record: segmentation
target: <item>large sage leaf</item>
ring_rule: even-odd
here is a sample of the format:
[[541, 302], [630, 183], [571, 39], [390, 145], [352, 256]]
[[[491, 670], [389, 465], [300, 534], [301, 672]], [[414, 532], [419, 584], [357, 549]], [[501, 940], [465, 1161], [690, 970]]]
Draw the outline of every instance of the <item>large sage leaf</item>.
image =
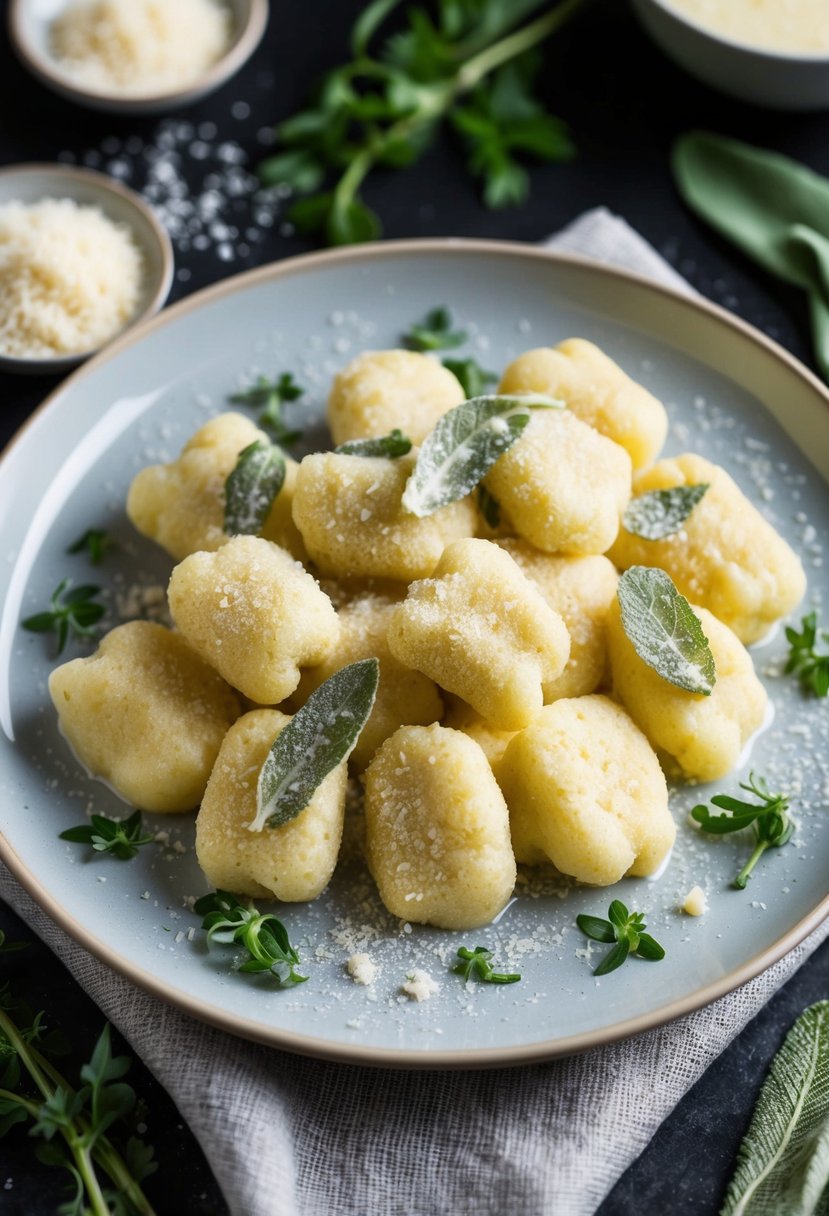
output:
[[230, 535], [255, 535], [260, 532], [275, 500], [284, 484], [286, 470], [285, 459], [279, 447], [262, 440], [256, 440], [239, 453], [236, 466], [226, 480], [225, 491], [224, 531]]
[[829, 1209], [829, 1001], [823, 1000], [806, 1009], [798, 1018], [775, 1057], [756, 1104], [752, 1120], [739, 1151], [735, 1172], [726, 1194], [721, 1216], [825, 1216]]
[[251, 831], [261, 831], [265, 825], [275, 828], [295, 818], [308, 804], [325, 777], [350, 754], [372, 710], [379, 680], [379, 663], [375, 657], [350, 664], [334, 674], [319, 687], [276, 738], [260, 771], [257, 789], [257, 814], [248, 826]]
[[443, 507], [463, 498], [475, 488], [494, 464], [518, 439], [528, 423], [531, 408], [563, 408], [563, 403], [542, 395], [482, 395], [461, 403], [442, 416], [421, 447], [415, 467], [407, 482], [402, 499], [404, 508], [418, 517], [428, 516]]
[[678, 532], [709, 487], [707, 482], [646, 492], [632, 498], [623, 515], [623, 525], [628, 532], [647, 540], [659, 540]]
[[640, 658], [651, 667], [665, 680], [688, 691], [710, 695], [717, 678], [714, 659], [700, 622], [687, 601], [677, 590], [667, 573], [658, 568], [633, 566], [620, 577], [618, 592], [623, 628]]

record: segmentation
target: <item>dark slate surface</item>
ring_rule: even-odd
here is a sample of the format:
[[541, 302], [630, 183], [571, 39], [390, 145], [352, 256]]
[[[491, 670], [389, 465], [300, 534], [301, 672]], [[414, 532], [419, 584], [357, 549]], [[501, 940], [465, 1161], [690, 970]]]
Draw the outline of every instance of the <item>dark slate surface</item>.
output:
[[[464, 235], [537, 241], [590, 207], [603, 204], [627, 218], [696, 288], [768, 333], [812, 367], [805, 302], [798, 294], [770, 280], [687, 214], [675, 194], [667, 168], [672, 139], [692, 126], [709, 128], [772, 147], [829, 173], [829, 120], [826, 115], [776, 115], [729, 102], [685, 77], [654, 50], [620, 0], [597, 0], [587, 13], [548, 46], [543, 86], [552, 107], [572, 125], [580, 152], [573, 164], [534, 169], [532, 198], [523, 209], [494, 213], [484, 210], [450, 139], [445, 139], [415, 170], [378, 176], [366, 194], [383, 215], [386, 237]], [[715, 1213], [767, 1064], [794, 1018], [808, 1004], [829, 994], [829, 946], [823, 947], [758, 1016], [682, 1102], [600, 1208], [601, 1216], [707, 1216]], [[273, 0], [271, 22], [264, 44], [240, 75], [217, 94], [180, 115], [191, 122], [215, 122], [219, 136], [241, 144], [253, 165], [264, 150], [256, 133], [296, 109], [316, 72], [340, 59], [349, 25], [360, 4], [353, 0], [316, 0], [302, 6]], [[0, 47], [0, 164], [53, 159], [68, 151], [77, 157], [109, 136], [151, 139], [158, 120], [114, 118], [82, 111], [48, 95], [25, 74], [4, 42]], [[164, 1091], [137, 1061], [130, 1076], [140, 1095], [147, 1138], [156, 1146], [161, 1169], [147, 1187], [160, 1215], [221, 1216], [227, 1211], [205, 1160]], [[47, 949], [33, 941], [28, 951], [0, 958], [0, 976], [70, 1035], [80, 1059], [87, 1056], [103, 1022], [100, 1014]], [[0, 1211], [5, 1216], [47, 1216], [64, 1198], [62, 1176], [36, 1162], [28, 1138], [17, 1131], [0, 1143]], [[248, 266], [301, 252], [307, 246], [276, 225], [240, 259], [224, 263], [212, 250], [179, 254], [173, 299]], [[0, 443], [5, 442], [53, 386], [53, 380], [0, 377]], [[12, 912], [0, 906], [0, 927], [13, 939], [32, 939]], [[251, 108], [248, 116], [234, 117], [233, 104], [242, 101]], [[188, 179], [200, 168], [184, 166]]]

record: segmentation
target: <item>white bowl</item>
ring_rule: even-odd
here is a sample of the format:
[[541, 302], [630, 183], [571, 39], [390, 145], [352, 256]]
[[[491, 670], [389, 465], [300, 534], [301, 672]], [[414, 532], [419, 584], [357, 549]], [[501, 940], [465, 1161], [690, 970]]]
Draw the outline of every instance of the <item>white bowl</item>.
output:
[[632, 0], [634, 9], [642, 24], [657, 44], [677, 63], [696, 78], [728, 95], [753, 104], [779, 110], [806, 111], [829, 108], [829, 54], [822, 55], [768, 50], [721, 36], [675, 10], [668, 0]]
[[[173, 276], [174, 259], [170, 238], [148, 205], [134, 192], [99, 173], [89, 170], [43, 164], [25, 164], [0, 169], [0, 205], [14, 201], [30, 204], [47, 198], [70, 199], [80, 205], [96, 205], [109, 220], [126, 225], [143, 256], [144, 274], [140, 298], [132, 318], [113, 338], [160, 310], [168, 296]], [[29, 374], [56, 374], [68, 371], [96, 352], [99, 348], [50, 357], [19, 358], [0, 353], [0, 371]]]
[[67, 6], [70, 0], [11, 0], [9, 11], [10, 38], [20, 59], [33, 75], [54, 92], [83, 106], [112, 113], [139, 114], [162, 113], [194, 102], [216, 90], [241, 68], [259, 44], [268, 20], [268, 0], [225, 0], [231, 13], [233, 31], [229, 46], [221, 58], [200, 77], [181, 89], [145, 94], [110, 92], [93, 88], [79, 81], [56, 60], [51, 50], [49, 34], [51, 24]]

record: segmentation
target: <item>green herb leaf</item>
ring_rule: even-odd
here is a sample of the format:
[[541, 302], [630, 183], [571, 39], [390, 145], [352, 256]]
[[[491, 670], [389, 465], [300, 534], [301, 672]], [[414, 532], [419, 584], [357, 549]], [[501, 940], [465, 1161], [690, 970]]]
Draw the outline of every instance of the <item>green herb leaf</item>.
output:
[[0, 929], [0, 953], [7, 953], [16, 952], [27, 948], [29, 943], [22, 941], [17, 941], [7, 942], [5, 932]]
[[114, 542], [105, 530], [89, 528], [82, 535], [67, 548], [66, 552], [71, 555], [83, 552], [87, 553], [91, 565], [99, 565], [107, 551], [111, 548]]
[[593, 940], [605, 943], [616, 941], [613, 924], [607, 920], [586, 914], [579, 914], [576, 919], [578, 926], [585, 935]]
[[289, 149], [282, 153], [268, 158], [259, 167], [259, 176], [263, 186], [286, 185], [299, 194], [310, 193], [319, 188], [325, 178], [326, 171], [324, 166], [312, 152], [302, 149]]
[[367, 54], [369, 44], [376, 31], [391, 12], [400, 2], [400, 0], [375, 0], [366, 5], [353, 27], [351, 35], [351, 50], [354, 57], [358, 59]]
[[440, 307], [432, 310], [418, 323], [411, 326], [410, 330], [402, 337], [403, 344], [410, 350], [426, 352], [455, 348], [463, 344], [468, 338], [465, 330], [453, 330], [451, 315], [447, 309]]
[[59, 834], [59, 838], [72, 842], [90, 844], [95, 852], [107, 852], [120, 860], [128, 860], [136, 855], [141, 847], [153, 842], [155, 837], [141, 833], [141, 812], [137, 809], [132, 815], [121, 821], [113, 820], [100, 815], [92, 815], [89, 823], [65, 830]]
[[485, 395], [487, 387], [497, 381], [498, 377], [496, 373], [485, 370], [474, 358], [470, 357], [465, 359], [456, 359], [448, 358], [443, 360], [443, 364], [459, 381], [468, 399]]
[[561, 408], [561, 403], [543, 395], [515, 394], [478, 397], [459, 404], [441, 417], [420, 448], [416, 464], [407, 482], [402, 499], [404, 508], [418, 517], [424, 517], [455, 501], [462, 499], [474, 489], [494, 464], [518, 439], [528, 423], [532, 408]]
[[628, 532], [647, 540], [660, 540], [679, 531], [709, 487], [708, 482], [694, 485], [679, 486], [668, 489], [650, 491], [634, 497], [627, 506], [623, 516], [623, 525]]
[[829, 1169], [829, 1001], [821, 1001], [805, 1010], [794, 1024], [775, 1057], [761, 1091], [749, 1127], [738, 1154], [735, 1172], [726, 1194], [720, 1216], [816, 1216], [826, 1210]]
[[274, 915], [261, 913], [250, 903], [243, 903], [229, 892], [218, 890], [197, 900], [193, 910], [203, 918], [202, 927], [207, 930], [208, 943], [237, 944], [244, 948], [248, 956], [237, 968], [242, 973], [260, 973], [267, 972], [275, 977], [279, 987], [291, 987], [308, 979], [296, 970], [300, 961], [298, 953], [291, 944], [285, 927]]
[[617, 590], [624, 630], [640, 658], [657, 672], [662, 679], [690, 692], [710, 695], [717, 679], [713, 655], [699, 620], [684, 597], [679, 593], [668, 575], [659, 568], [635, 566], [622, 573]]
[[387, 435], [383, 437], [351, 440], [340, 445], [334, 449], [336, 454], [369, 457], [383, 457], [391, 459], [395, 459], [407, 454], [411, 449], [412, 445], [411, 440], [396, 427]]
[[819, 652], [816, 648], [818, 634], [824, 642], [829, 641], [829, 631], [819, 630], [817, 613], [813, 611], [802, 618], [800, 634], [793, 627], [787, 627], [785, 633], [790, 647], [790, 651], [785, 671], [796, 674], [804, 691], [810, 692], [819, 697], [826, 697], [829, 693], [829, 653]]
[[630, 941], [626, 937], [616, 943], [613, 948], [596, 967], [592, 973], [596, 976], [601, 976], [609, 973], [621, 966], [626, 961], [631, 949]]
[[382, 237], [382, 229], [379, 218], [359, 197], [354, 197], [345, 203], [341, 203], [335, 195], [327, 217], [325, 227], [328, 243], [333, 246], [340, 246], [374, 241]]
[[644, 914], [636, 912], [631, 913], [620, 900], [612, 900], [608, 912], [608, 920], [585, 914], [578, 915], [576, 919], [579, 928], [588, 938], [604, 943], [615, 942], [613, 949], [609, 951], [594, 970], [594, 976], [603, 976], [620, 967], [632, 953], [648, 961], [658, 961], [665, 957], [664, 948], [651, 936], [645, 932]]
[[23, 628], [33, 632], [55, 631], [57, 639], [57, 656], [62, 653], [70, 637], [87, 638], [95, 636], [94, 626], [105, 613], [104, 605], [94, 602], [94, 597], [100, 594], [100, 588], [86, 584], [72, 589], [70, 579], [63, 579], [51, 597], [49, 611], [30, 616], [21, 622]]
[[453, 972], [463, 977], [467, 982], [471, 981], [501, 984], [509, 984], [520, 981], [521, 977], [520, 973], [498, 973], [494, 971], [491, 960], [493, 956], [490, 950], [481, 946], [476, 946], [473, 951], [463, 946], [457, 950], [457, 956], [461, 961], [453, 967]]
[[478, 485], [478, 506], [482, 516], [489, 527], [494, 530], [499, 528], [501, 520], [500, 504], [498, 502], [483, 485]]
[[754, 832], [756, 845], [748, 861], [733, 881], [737, 889], [744, 889], [756, 864], [769, 847], [783, 847], [790, 839], [795, 827], [788, 815], [789, 801], [787, 795], [771, 793], [765, 780], [751, 772], [747, 783], [740, 783], [740, 788], [756, 796], [760, 802], [748, 802], [725, 795], [717, 795], [711, 798], [711, 804], [728, 813], [720, 815], [713, 815], [705, 804], [695, 805], [690, 816], [706, 832], [719, 835], [728, 834], [751, 827]]
[[284, 483], [286, 472], [285, 459], [279, 447], [261, 440], [256, 440], [240, 452], [234, 469], [227, 478], [225, 485], [224, 531], [229, 535], [257, 535], [261, 530]]
[[128, 1071], [131, 1062], [128, 1056], [112, 1057], [110, 1031], [107, 1023], [100, 1035], [88, 1064], [82, 1067], [80, 1077], [88, 1086], [88, 1100], [91, 1112], [91, 1128], [86, 1137], [87, 1146], [91, 1147], [115, 1120], [129, 1112], [135, 1104], [135, 1092], [129, 1085], [117, 1082]]
[[257, 814], [248, 829], [260, 832], [266, 825], [274, 829], [291, 820], [307, 807], [316, 790], [328, 774], [350, 755], [373, 708], [379, 679], [378, 659], [370, 658], [347, 665], [328, 679], [319, 687], [276, 738], [260, 772], [257, 789]]
[[233, 394], [230, 399], [232, 403], [263, 408], [258, 420], [260, 425], [270, 431], [275, 442], [283, 446], [289, 446], [299, 440], [304, 432], [300, 430], [287, 428], [282, 413], [283, 403], [295, 401], [305, 394], [305, 389], [296, 383], [292, 373], [282, 373], [276, 380], [270, 381], [265, 377], [260, 377], [252, 388]]

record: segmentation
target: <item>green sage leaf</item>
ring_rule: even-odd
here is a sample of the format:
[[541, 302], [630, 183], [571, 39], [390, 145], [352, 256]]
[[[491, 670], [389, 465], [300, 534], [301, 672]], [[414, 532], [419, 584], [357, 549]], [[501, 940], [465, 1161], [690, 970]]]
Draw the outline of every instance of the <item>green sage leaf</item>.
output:
[[224, 531], [230, 535], [255, 535], [260, 532], [285, 479], [286, 470], [285, 459], [279, 447], [262, 440], [256, 440], [239, 454], [236, 466], [226, 480], [225, 491]]
[[631, 500], [623, 514], [623, 525], [628, 532], [648, 540], [659, 540], [678, 532], [709, 487], [708, 482], [651, 491], [638, 495]]
[[347, 665], [323, 683], [276, 738], [260, 772], [257, 790], [257, 815], [248, 826], [251, 831], [261, 831], [264, 826], [278, 827], [294, 818], [306, 808], [316, 790], [328, 774], [351, 753], [374, 705], [379, 677], [378, 659], [370, 658]]
[[410, 439], [401, 432], [398, 427], [387, 435], [382, 437], [359, 439], [348, 441], [338, 446], [334, 450], [336, 454], [370, 457], [383, 457], [395, 459], [407, 454], [411, 450], [412, 444]]
[[421, 447], [415, 467], [407, 482], [402, 499], [403, 506], [415, 516], [424, 517], [455, 501], [462, 499], [475, 488], [494, 464], [518, 439], [529, 421], [531, 408], [563, 408], [561, 403], [547, 396], [531, 394], [481, 396], [461, 403], [442, 416]]
[[639, 657], [665, 680], [690, 692], [710, 695], [716, 681], [716, 672], [714, 658], [700, 623], [687, 601], [677, 590], [669, 576], [659, 568], [634, 566], [622, 574], [617, 588], [623, 627]]

